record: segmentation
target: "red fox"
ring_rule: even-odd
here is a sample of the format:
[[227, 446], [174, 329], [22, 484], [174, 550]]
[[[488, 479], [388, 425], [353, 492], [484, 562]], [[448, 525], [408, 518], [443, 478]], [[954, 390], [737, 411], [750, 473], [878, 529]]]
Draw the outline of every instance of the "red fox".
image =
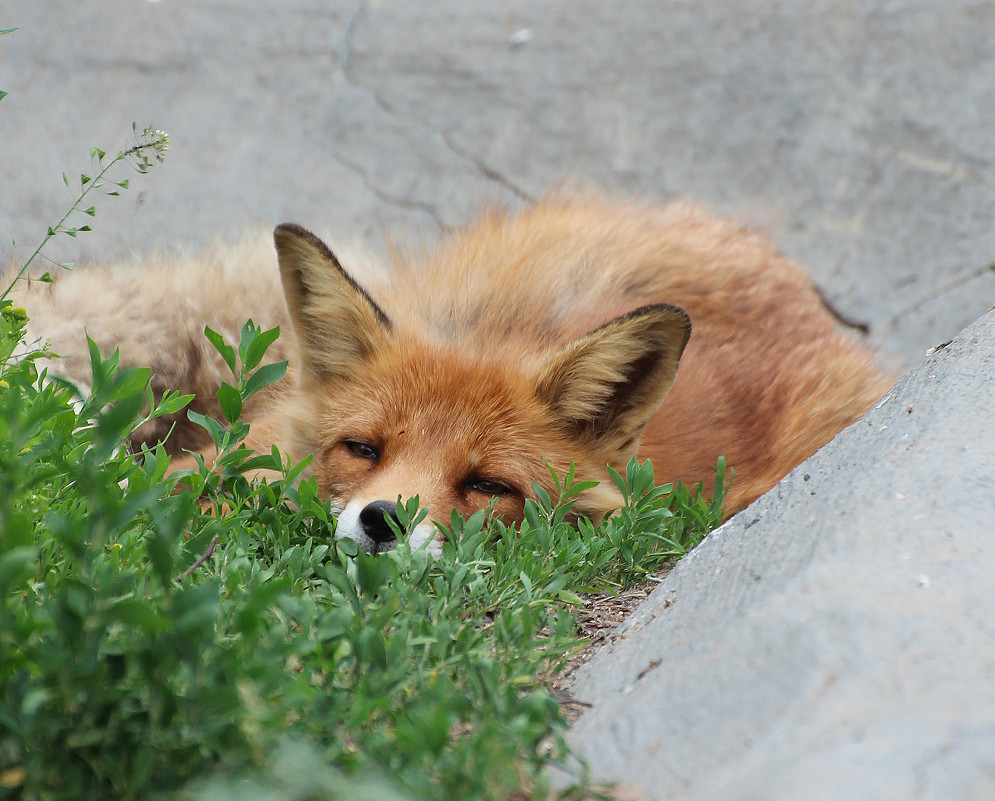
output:
[[[387, 520], [398, 498], [417, 496], [433, 518], [446, 522], [453, 508], [465, 516], [492, 503], [497, 515], [518, 522], [535, 483], [552, 491], [548, 464], [562, 477], [574, 463], [577, 477], [602, 482], [582, 496], [574, 510], [597, 519], [621, 504], [605, 465], [621, 471], [632, 456], [652, 460], [658, 481], [710, 482], [719, 455], [736, 471], [726, 508], [730, 514], [748, 504], [874, 404], [891, 383], [868, 350], [839, 330], [809, 278], [762, 235], [682, 202], [659, 208], [603, 200], [551, 198], [516, 216], [488, 210], [473, 227], [450, 234], [431, 252], [395, 246], [389, 271], [354, 275], [320, 239], [297, 225], [280, 225], [274, 233], [282, 294], [265, 256], [247, 245], [204, 258], [127, 269], [121, 266], [81, 268], [48, 285], [33, 283], [24, 302], [33, 318], [33, 333], [52, 341], [55, 352], [71, 354], [58, 371], [85, 381], [80, 323], [102, 347], [121, 347], [122, 361], [150, 365], [158, 386], [196, 392], [198, 408], [207, 409], [226, 369], [202, 334], [205, 323], [232, 338], [244, 320], [293, 326], [281, 339], [292, 370], [279, 388], [247, 411], [256, 447], [277, 444], [295, 458], [314, 454], [311, 471], [340, 514], [337, 532], [373, 552], [395, 546]], [[413, 533], [411, 545], [439, 549], [435, 528], [426, 522]], [[203, 446], [181, 428], [168, 444], [173, 449]], [[142, 435], [154, 441], [165, 432], [151, 429]]]

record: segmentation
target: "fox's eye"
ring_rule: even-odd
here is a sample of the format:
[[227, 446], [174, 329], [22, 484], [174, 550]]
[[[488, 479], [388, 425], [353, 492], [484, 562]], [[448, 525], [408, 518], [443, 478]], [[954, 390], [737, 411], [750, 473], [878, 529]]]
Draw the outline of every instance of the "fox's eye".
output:
[[380, 453], [378, 449], [366, 443], [355, 441], [345, 441], [344, 444], [353, 455], [362, 458], [377, 462], [380, 458]]
[[514, 492], [511, 488], [497, 482], [483, 479], [475, 479], [466, 482], [464, 485], [464, 491], [473, 491], [488, 495], [498, 496], [510, 494]]

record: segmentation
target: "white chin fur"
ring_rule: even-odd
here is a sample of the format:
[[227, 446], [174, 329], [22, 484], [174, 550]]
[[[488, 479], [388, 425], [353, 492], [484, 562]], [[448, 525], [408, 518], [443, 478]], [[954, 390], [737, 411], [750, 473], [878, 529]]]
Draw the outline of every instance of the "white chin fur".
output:
[[[391, 549], [379, 544], [365, 533], [359, 518], [362, 510], [366, 504], [359, 501], [350, 501], [344, 508], [338, 518], [336, 533], [336, 538], [341, 539], [347, 538], [353, 540], [361, 548], [370, 553]], [[441, 554], [442, 543], [437, 537], [434, 525], [428, 522], [417, 525], [409, 538], [409, 544], [412, 550], [416, 550], [424, 545], [427, 552], [436, 557]]]
[[430, 523], [421, 523], [415, 527], [409, 538], [409, 544], [412, 550], [416, 550], [426, 543], [425, 550], [434, 557], [441, 555], [443, 544], [438, 535], [434, 525]]

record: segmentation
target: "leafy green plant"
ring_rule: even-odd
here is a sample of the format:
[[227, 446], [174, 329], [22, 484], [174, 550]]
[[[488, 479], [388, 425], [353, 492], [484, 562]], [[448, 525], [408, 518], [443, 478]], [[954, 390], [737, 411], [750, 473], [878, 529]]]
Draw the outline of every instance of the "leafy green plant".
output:
[[[522, 526], [506, 526], [479, 513], [464, 521], [454, 516], [439, 560], [405, 546], [379, 557], [360, 552], [351, 541], [333, 542], [334, 521], [302, 464], [286, 465], [277, 452], [254, 457], [245, 449], [236, 410], [254, 391], [282, 375], [283, 367], [258, 366], [275, 333], [246, 324], [237, 349], [209, 333], [233, 371], [233, 382], [220, 392], [228, 424], [190, 414], [209, 431], [219, 450], [219, 460], [192, 473], [167, 475], [168, 457], [161, 446], [134, 454], [122, 446], [131, 430], [149, 417], [175, 411], [187, 398], [170, 393], [156, 406], [149, 398], [147, 369], [118, 370], [116, 354], [104, 359], [93, 349], [93, 395], [75, 409], [71, 390], [39, 380], [29, 361], [19, 363], [0, 393], [0, 788], [27, 798], [144, 798], [155, 792], [212, 798], [252, 777], [262, 797], [397, 797], [427, 799], [499, 799], [520, 791], [545, 798], [544, 767], [565, 757], [564, 720], [544, 682], [578, 646], [572, 609], [583, 603], [583, 593], [630, 583], [694, 544], [719, 517], [719, 501], [653, 487], [650, 466], [633, 464], [616, 480], [628, 498], [624, 510], [598, 527], [568, 524], [570, 504], [582, 486], [565, 477], [558, 497], [529, 502]], [[242, 473], [263, 466], [281, 471], [273, 482], [249, 482]], [[292, 753], [318, 768], [296, 775]], [[308, 780], [313, 774], [331, 777], [320, 793]], [[272, 781], [282, 771], [299, 776], [298, 784]], [[404, 521], [417, 512], [411, 504], [400, 510]]]
[[[94, 204], [87, 205], [94, 195], [116, 196], [130, 185], [128, 177], [112, 181], [109, 176], [119, 163], [126, 162], [140, 174], [145, 174], [155, 162], [163, 162], [169, 143], [168, 134], [148, 126], [139, 134], [137, 125], [133, 124], [134, 145], [119, 152], [109, 160], [105, 151], [95, 147], [91, 149], [92, 174], [82, 173], [79, 177], [79, 190], [74, 190], [68, 175], [63, 172], [63, 181], [73, 197], [73, 203], [63, 217], [54, 225], [48, 227], [40, 243], [25, 261], [13, 279], [0, 295], [0, 303], [6, 300], [13, 287], [25, 274], [36, 258], [47, 258], [42, 251], [51, 239], [60, 234], [74, 238], [92, 229], [88, 223], [76, 225], [70, 223], [72, 216], [81, 214], [92, 219], [98, 210]], [[64, 269], [71, 269], [72, 264], [51, 262]], [[45, 273], [36, 280], [51, 281], [50, 273]]]

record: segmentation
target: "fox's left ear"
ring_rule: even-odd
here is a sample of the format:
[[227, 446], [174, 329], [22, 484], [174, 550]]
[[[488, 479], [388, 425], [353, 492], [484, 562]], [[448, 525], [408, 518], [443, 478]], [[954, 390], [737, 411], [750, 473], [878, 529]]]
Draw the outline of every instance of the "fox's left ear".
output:
[[302, 352], [301, 367], [309, 378], [324, 380], [349, 377], [356, 374], [362, 366], [384, 343], [393, 328], [390, 320], [375, 302], [344, 270], [332, 252], [319, 238], [302, 227], [292, 224], [282, 224], [275, 229], [274, 237], [286, 302]]
[[550, 358], [540, 371], [537, 384], [537, 396], [555, 411], [565, 427], [601, 452], [622, 457], [631, 450], [655, 410], [663, 400], [675, 380], [679, 360], [691, 334], [691, 322], [684, 309], [666, 304], [656, 304], [637, 309], [568, 344]]

